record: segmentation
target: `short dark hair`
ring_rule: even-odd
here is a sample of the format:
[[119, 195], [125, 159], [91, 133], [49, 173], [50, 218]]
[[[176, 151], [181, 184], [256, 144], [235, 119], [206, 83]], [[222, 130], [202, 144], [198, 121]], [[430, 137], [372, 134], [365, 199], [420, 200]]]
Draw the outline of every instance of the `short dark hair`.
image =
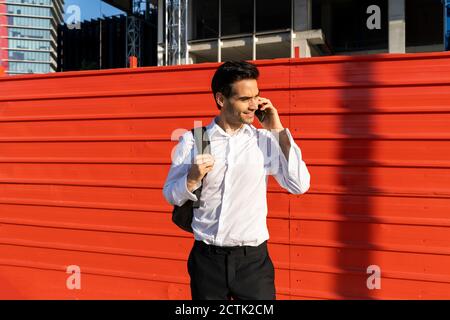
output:
[[244, 61], [240, 61], [230, 60], [232, 61], [227, 61], [218, 67], [212, 79], [211, 88], [213, 93], [214, 99], [219, 110], [221, 109], [221, 106], [217, 103], [216, 98], [216, 93], [221, 92], [225, 97], [230, 98], [232, 91], [232, 83], [245, 79], [253, 79], [257, 80], [259, 76], [259, 72], [257, 68], [254, 64]]

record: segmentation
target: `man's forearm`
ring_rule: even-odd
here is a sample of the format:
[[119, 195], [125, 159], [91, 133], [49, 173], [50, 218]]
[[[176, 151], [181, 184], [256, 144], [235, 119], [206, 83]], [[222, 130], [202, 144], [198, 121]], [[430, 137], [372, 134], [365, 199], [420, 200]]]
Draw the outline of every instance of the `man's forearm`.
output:
[[283, 129], [273, 129], [274, 132], [273, 132], [279, 144], [282, 151], [285, 156], [286, 160], [289, 160], [289, 153], [291, 145], [290, 141], [285, 128]]

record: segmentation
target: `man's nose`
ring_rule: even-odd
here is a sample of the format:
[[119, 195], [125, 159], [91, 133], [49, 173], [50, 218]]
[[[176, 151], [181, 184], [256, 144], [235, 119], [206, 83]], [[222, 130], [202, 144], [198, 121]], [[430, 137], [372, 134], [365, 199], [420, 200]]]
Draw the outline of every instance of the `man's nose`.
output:
[[250, 106], [252, 108], [256, 109], [258, 105], [258, 99], [257, 97], [255, 98], [250, 99], [249, 107]]

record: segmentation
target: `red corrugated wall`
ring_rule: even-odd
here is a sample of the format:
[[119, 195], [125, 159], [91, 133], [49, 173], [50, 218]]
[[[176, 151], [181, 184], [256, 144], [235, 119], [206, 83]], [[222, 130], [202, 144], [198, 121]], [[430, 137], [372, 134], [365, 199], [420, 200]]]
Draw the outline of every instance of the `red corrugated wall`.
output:
[[[207, 124], [217, 112], [210, 90], [210, 80], [218, 63], [196, 65], [78, 72], [0, 78], [0, 299], [59, 299], [190, 299], [186, 260], [193, 241], [191, 235], [178, 230], [170, 221], [171, 208], [162, 197], [162, 187], [170, 165], [170, 154], [177, 141], [170, 136], [178, 128], [190, 129], [198, 119]], [[262, 96], [270, 98], [279, 111], [284, 125], [289, 127], [302, 151], [312, 177], [310, 190], [304, 195], [289, 195], [271, 177], [268, 191], [270, 240], [269, 248], [275, 264], [278, 299], [413, 299], [450, 298], [450, 53], [430, 53], [426, 54], [380, 55], [255, 61], [261, 72], [259, 84]], [[69, 290], [66, 285], [67, 266], [78, 265], [81, 270], [81, 289]], [[367, 267], [377, 265], [381, 271], [381, 288], [369, 290]]]

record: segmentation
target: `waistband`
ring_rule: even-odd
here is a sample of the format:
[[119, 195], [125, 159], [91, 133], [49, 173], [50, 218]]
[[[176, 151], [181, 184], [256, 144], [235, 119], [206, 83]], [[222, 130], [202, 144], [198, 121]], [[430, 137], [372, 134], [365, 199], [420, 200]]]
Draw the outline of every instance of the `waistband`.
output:
[[258, 253], [267, 250], [267, 240], [257, 246], [219, 246], [211, 245], [199, 240], [195, 240], [194, 247], [196, 247], [206, 251], [210, 253], [221, 254], [241, 254], [245, 255], [254, 253]]

